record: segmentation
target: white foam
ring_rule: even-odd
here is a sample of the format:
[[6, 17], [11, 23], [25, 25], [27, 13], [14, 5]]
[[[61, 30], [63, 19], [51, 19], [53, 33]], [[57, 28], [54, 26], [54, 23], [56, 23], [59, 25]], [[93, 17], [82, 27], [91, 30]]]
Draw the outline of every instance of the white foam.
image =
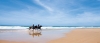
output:
[[0, 26], [0, 29], [27, 29], [29, 27], [25, 27], [17, 26]]
[[[41, 29], [69, 29], [82, 28], [100, 28], [100, 27], [41, 27]], [[29, 27], [16, 26], [0, 26], [0, 29], [28, 29]]]

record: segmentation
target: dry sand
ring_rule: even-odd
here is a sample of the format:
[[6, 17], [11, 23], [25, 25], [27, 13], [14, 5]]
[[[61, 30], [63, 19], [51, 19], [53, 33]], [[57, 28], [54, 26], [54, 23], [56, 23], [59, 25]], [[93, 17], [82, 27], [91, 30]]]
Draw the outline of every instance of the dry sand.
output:
[[65, 37], [54, 40], [49, 41], [48, 43], [100, 43], [100, 29], [78, 29], [74, 30], [69, 33], [65, 35]]

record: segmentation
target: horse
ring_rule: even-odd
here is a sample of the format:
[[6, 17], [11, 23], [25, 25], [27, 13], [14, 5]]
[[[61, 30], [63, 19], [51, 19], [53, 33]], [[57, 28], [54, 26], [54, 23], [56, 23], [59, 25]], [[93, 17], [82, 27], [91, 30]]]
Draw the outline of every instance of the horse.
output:
[[34, 27], [34, 23], [32, 27], [31, 25], [29, 28], [29, 31], [31, 29], [36, 30], [40, 29], [38, 30], [43, 30], [41, 28], [42, 26], [38, 24], [38, 27], [37, 25], [35, 26]]

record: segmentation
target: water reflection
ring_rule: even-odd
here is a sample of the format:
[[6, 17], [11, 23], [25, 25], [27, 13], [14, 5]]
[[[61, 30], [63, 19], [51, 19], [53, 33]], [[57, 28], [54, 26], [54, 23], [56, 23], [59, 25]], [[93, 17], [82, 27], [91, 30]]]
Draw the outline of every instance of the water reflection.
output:
[[38, 36], [38, 37], [42, 35], [41, 32], [41, 30], [29, 30], [29, 35], [34, 36], [32, 37], [37, 36]]

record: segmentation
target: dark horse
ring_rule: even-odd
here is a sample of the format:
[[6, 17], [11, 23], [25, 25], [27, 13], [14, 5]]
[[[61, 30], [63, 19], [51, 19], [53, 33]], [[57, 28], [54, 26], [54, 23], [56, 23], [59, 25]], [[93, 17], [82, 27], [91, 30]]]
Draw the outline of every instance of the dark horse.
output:
[[32, 27], [31, 25], [29, 28], [29, 30], [32, 29], [34, 30], [35, 28], [35, 30], [38, 29], [36, 30], [40, 29], [40, 31], [42, 26], [38, 24], [38, 27], [37, 25], [35, 26], [34, 27], [34, 23]]
[[29, 28], [29, 31], [31, 29], [35, 29], [34, 23], [32, 27], [31, 25]]
[[40, 31], [42, 26], [38, 24], [37, 29], [40, 29]]

